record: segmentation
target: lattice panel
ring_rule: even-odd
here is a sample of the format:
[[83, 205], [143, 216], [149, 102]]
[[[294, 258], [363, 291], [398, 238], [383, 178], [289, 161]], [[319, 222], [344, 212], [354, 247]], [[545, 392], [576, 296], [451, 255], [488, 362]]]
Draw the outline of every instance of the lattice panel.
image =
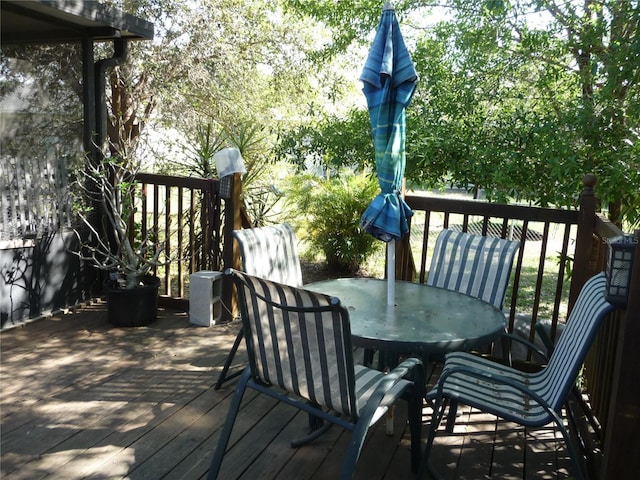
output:
[[34, 237], [70, 224], [70, 214], [67, 193], [66, 168], [63, 161], [52, 157], [46, 158], [3, 158], [0, 162], [0, 209], [1, 215], [0, 240], [13, 240], [19, 238]]

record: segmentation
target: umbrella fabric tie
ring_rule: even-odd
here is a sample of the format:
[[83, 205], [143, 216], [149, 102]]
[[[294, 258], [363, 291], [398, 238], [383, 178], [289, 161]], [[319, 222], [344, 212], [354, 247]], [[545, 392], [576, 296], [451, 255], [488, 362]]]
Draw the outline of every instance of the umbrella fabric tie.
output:
[[390, 193], [381, 193], [376, 196], [363, 215], [360, 224], [362, 228], [376, 238], [385, 242], [393, 240], [400, 240], [409, 229], [408, 220], [413, 214], [413, 212], [400, 195], [397, 190]]

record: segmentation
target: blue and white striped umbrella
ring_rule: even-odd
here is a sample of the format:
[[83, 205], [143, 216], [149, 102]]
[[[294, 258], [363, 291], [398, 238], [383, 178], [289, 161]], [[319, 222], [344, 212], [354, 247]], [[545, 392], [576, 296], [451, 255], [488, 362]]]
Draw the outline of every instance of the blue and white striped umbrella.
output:
[[417, 72], [404, 42], [393, 7], [387, 2], [383, 10], [378, 28], [360, 79], [363, 83], [363, 91], [367, 101], [375, 150], [376, 170], [381, 191], [361, 216], [361, 226], [373, 236], [386, 242], [400, 239], [409, 231], [408, 219], [414, 214], [399, 194], [406, 166], [405, 147], [405, 111], [412, 98], [418, 78]]

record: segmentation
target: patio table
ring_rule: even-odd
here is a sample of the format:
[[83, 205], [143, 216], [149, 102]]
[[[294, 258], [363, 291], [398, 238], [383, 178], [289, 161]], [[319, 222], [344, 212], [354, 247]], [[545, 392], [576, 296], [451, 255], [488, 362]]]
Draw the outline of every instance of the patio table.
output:
[[394, 305], [387, 306], [386, 280], [361, 278], [343, 278], [316, 282], [305, 285], [306, 289], [337, 297], [350, 313], [352, 339], [354, 346], [377, 350], [392, 354], [407, 353], [419, 355], [426, 361], [430, 355], [462, 350], [468, 350], [486, 345], [499, 338], [505, 327], [505, 316], [499, 309], [477, 298], [453, 291], [418, 283], [396, 281]]

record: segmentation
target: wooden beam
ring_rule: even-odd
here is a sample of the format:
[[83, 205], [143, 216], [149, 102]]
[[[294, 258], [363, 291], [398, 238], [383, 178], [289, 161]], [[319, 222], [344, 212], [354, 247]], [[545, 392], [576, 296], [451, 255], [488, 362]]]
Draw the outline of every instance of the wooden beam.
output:
[[582, 261], [589, 258], [592, 247], [592, 243], [595, 225], [596, 203], [596, 199], [594, 188], [597, 182], [597, 176], [590, 174], [586, 174], [583, 180], [583, 184], [584, 188], [580, 198], [579, 216], [577, 225], [576, 246], [575, 246], [573, 271], [571, 280], [568, 304], [569, 314], [583, 286], [587, 280], [592, 274], [589, 270], [589, 266], [587, 261]]
[[[232, 231], [236, 229], [240, 229], [242, 225], [241, 209], [242, 205], [241, 198], [242, 185], [241, 174], [235, 173], [232, 178], [227, 180], [231, 180], [231, 193], [230, 198], [225, 198], [225, 219], [223, 245], [223, 261], [224, 269], [231, 268], [240, 269], [240, 257], [239, 248], [234, 241], [232, 235]], [[233, 284], [230, 277], [223, 277], [222, 296], [223, 311], [222, 316], [223, 321], [231, 321], [239, 315], [237, 301]]]

